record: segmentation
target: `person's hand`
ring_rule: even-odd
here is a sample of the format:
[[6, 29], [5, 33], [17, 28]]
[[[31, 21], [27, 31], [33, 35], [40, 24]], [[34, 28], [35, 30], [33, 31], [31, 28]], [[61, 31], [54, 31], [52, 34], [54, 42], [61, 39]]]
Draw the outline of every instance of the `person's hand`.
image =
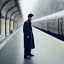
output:
[[29, 36], [26, 37], [29, 38]]

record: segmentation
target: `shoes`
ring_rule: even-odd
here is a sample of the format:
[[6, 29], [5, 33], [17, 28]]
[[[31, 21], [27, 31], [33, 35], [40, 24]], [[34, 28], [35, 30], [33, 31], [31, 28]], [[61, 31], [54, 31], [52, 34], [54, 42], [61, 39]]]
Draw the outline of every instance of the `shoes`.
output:
[[35, 55], [31, 54], [27, 55], [30, 56], [31, 56], [31, 57]]
[[31, 59], [31, 57], [29, 56], [24, 56], [25, 59]]

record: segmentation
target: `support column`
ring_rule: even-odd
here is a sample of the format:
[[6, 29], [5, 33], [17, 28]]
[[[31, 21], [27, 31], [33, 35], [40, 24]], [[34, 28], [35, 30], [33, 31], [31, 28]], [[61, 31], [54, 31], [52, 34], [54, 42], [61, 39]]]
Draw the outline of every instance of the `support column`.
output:
[[1, 34], [1, 11], [0, 13], [0, 36]]
[[13, 21], [11, 21], [11, 30], [13, 30]]
[[13, 29], [16, 30], [17, 28], [17, 22], [14, 21], [13, 24]]
[[1, 34], [1, 17], [0, 19], [0, 36]]
[[10, 33], [14, 32], [13, 31], [13, 21], [11, 19], [10, 23], [10, 27], [9, 30], [10, 28]]
[[15, 22], [13, 20], [13, 30], [15, 30]]
[[6, 19], [6, 35], [8, 36], [10, 34], [9, 31], [9, 24], [10, 20], [8, 19]]
[[1, 35], [5, 35], [5, 19], [6, 18], [2, 17], [0, 22], [1, 24], [0, 23], [1, 27], [0, 25]]
[[18, 23], [18, 22], [16, 22], [17, 24], [17, 30], [19, 26]]

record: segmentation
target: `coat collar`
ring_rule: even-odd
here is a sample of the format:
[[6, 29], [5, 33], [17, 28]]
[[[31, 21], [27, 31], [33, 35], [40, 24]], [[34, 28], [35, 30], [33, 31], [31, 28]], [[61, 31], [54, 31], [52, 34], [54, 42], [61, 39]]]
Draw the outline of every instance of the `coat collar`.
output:
[[28, 19], [27, 21], [30, 23], [32, 22]]

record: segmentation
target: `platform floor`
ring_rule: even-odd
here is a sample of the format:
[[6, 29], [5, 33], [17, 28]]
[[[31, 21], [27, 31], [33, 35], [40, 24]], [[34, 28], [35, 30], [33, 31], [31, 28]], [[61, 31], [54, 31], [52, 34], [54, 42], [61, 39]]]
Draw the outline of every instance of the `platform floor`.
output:
[[9, 40], [5, 42], [7, 42], [4, 47], [3, 45], [2, 48], [0, 50], [0, 64], [64, 64], [64, 42], [53, 37], [35, 28], [33, 28], [34, 37], [35, 41], [35, 47], [36, 47], [33, 51], [32, 49], [32, 53], [36, 56], [32, 57], [32, 59], [26, 60], [28, 59], [24, 59], [23, 55], [24, 57], [24, 53], [23, 49], [24, 51], [23, 44], [23, 34], [22, 27], [9, 39], [7, 39]]

